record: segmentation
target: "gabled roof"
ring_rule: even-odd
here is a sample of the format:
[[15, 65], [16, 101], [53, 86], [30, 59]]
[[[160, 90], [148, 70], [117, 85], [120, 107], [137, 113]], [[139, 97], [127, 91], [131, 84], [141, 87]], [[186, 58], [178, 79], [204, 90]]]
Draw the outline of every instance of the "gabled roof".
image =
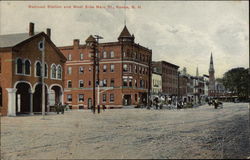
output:
[[95, 42], [97, 40], [91, 35], [86, 39], [86, 43], [89, 42]]
[[122, 37], [132, 37], [127, 28], [126, 25], [125, 25], [122, 31], [119, 36], [119, 38]]
[[20, 33], [16, 34], [0, 35], [0, 49], [3, 48], [14, 48], [22, 45], [30, 41], [39, 36], [44, 36], [47, 42], [49, 42], [50, 45], [51, 43], [52, 48], [55, 49], [55, 50], [61, 58], [63, 58], [65, 62], [67, 60], [65, 56], [62, 53], [51, 40], [44, 32], [36, 32], [34, 35], [30, 36], [29, 33]]
[[14, 34], [0, 35], [0, 48], [14, 47], [16, 45], [36, 35], [40, 33], [36, 32], [33, 36], [30, 36], [29, 33], [18, 33]]

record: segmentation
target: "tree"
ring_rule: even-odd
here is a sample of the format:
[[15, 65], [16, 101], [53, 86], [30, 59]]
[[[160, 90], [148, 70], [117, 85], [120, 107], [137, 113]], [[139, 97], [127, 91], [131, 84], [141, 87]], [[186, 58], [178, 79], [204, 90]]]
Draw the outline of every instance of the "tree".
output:
[[238, 97], [243, 97], [247, 98], [249, 94], [249, 79], [250, 75], [248, 74], [248, 70], [250, 69], [246, 69], [242, 67], [237, 67], [239, 68], [233, 68], [225, 73], [224, 74], [222, 80], [223, 84], [225, 87], [227, 89], [232, 92], [232, 93], [237, 94]]

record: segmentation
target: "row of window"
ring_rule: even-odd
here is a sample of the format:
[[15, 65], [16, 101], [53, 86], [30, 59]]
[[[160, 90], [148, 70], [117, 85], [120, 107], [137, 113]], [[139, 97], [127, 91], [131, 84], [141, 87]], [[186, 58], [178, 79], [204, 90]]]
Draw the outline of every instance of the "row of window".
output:
[[[126, 57], [131, 58], [137, 59], [143, 62], [148, 62], [150, 59], [148, 55], [141, 54], [136, 52], [132, 52], [132, 54], [128, 49], [127, 52], [123, 52], [123, 57], [126, 58]], [[103, 51], [102, 53], [101, 51], [99, 58], [115, 58], [115, 53], [114, 51], [106, 52], [108, 51]], [[79, 58], [80, 60], [84, 60], [84, 53], [80, 53], [79, 56]], [[70, 53], [68, 53], [68, 61], [72, 61], [72, 54]], [[91, 57], [90, 54], [91, 56], [90, 52], [88, 55], [90, 55], [87, 57]]]
[[[78, 102], [84, 102], [84, 94], [78, 94]], [[72, 94], [67, 94], [67, 102], [72, 102], [73, 100]], [[109, 102], [114, 102], [115, 96], [112, 92], [109, 97]], [[103, 103], [107, 102], [107, 94], [102, 94], [102, 102], [105, 102]]]
[[[26, 59], [22, 60], [21, 58], [17, 58], [16, 61], [16, 74], [21, 75], [31, 75], [31, 64], [30, 60]], [[51, 66], [51, 79], [62, 79], [62, 69], [61, 65], [57, 65], [53, 64]], [[35, 76], [40, 77], [42, 74], [42, 65], [40, 61], [36, 61], [34, 65], [35, 72], [34, 70], [34, 72]], [[45, 62], [44, 69], [45, 69], [44, 76], [47, 77], [48, 77], [48, 66]]]
[[[114, 58], [115, 56], [115, 55], [114, 51], [109, 52], [109, 53], [105, 51], [104, 50], [100, 56], [100, 58]], [[84, 54], [82, 53], [80, 53], [79, 59], [82, 60], [84, 60]], [[68, 56], [68, 61], [72, 61], [72, 54], [69, 53]], [[89, 58], [90, 56], [92, 54], [89, 54]]]
[[[103, 87], [107, 87], [107, 80], [105, 79], [100, 81], [100, 86]], [[78, 82], [78, 86], [79, 88], [83, 88], [85, 85], [84, 86], [84, 81], [83, 80], [79, 80]], [[110, 87], [114, 87], [115, 83], [115, 80], [114, 79], [110, 79]], [[73, 84], [72, 86], [72, 81], [70, 80], [67, 81], [67, 86], [68, 88], [72, 88]], [[91, 81], [88, 81], [88, 86], [91, 86]], [[96, 87], [98, 83], [98, 82], [96, 79]]]
[[[134, 87], [145, 88], [147, 88], [147, 81], [141, 80], [139, 82], [139, 84], [138, 84], [136, 79], [134, 79], [134, 83]], [[132, 81], [133, 81], [132, 79], [128, 78], [123, 78], [123, 86], [126, 87], [133, 87]]]
[[[147, 88], [147, 81], [141, 80], [140, 80], [138, 85], [136, 78], [134, 81], [134, 87], [145, 88]], [[132, 79], [124, 78], [123, 79], [123, 86], [126, 87], [133, 87], [132, 81], [133, 81]], [[105, 79], [100, 81], [100, 86], [102, 87], [106, 87], [108, 86], [107, 82], [109, 82]], [[84, 88], [85, 85], [83, 80], [79, 80], [78, 83], [78, 87], [80, 88]], [[72, 88], [73, 86], [72, 82], [73, 81], [69, 80], [67, 82], [67, 88]], [[110, 87], [114, 87], [115, 85], [115, 79], [110, 79]], [[88, 86], [90, 87], [91, 85], [91, 81], [88, 81]], [[96, 83], [96, 87], [98, 83], [98, 82], [97, 80]]]
[[128, 72], [133, 73], [131, 72], [143, 74], [148, 74], [148, 69], [140, 66], [129, 64], [123, 64], [123, 72]]
[[[115, 65], [114, 64], [110, 64], [110, 72], [114, 72], [115, 70]], [[84, 74], [84, 68], [85, 67], [81, 66], [79, 68], [79, 74]], [[108, 69], [107, 65], [103, 65], [102, 71], [105, 72], [109, 71], [108, 70]], [[67, 70], [67, 74], [70, 74], [68, 75], [72, 74], [72, 67], [68, 67]], [[90, 73], [92, 71], [92, 67], [90, 67], [88, 69]], [[98, 70], [98, 67], [96, 67], [96, 70]]]
[[143, 62], [148, 62], [150, 59], [148, 55], [145, 55], [141, 53], [142, 54], [135, 52], [130, 52], [130, 50], [127, 50], [127, 52], [123, 52], [123, 56], [124, 58], [128, 57], [129, 58], [133, 58], [139, 60]]

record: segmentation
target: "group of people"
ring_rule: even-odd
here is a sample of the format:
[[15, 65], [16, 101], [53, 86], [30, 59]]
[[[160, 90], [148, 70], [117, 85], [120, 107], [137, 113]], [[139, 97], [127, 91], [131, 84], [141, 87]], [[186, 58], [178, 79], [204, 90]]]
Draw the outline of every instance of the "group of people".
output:
[[212, 99], [208, 101], [209, 106], [210, 105], [214, 105], [215, 110], [216, 109], [220, 106], [222, 107], [223, 103], [222, 105], [222, 102], [218, 101], [218, 99]]

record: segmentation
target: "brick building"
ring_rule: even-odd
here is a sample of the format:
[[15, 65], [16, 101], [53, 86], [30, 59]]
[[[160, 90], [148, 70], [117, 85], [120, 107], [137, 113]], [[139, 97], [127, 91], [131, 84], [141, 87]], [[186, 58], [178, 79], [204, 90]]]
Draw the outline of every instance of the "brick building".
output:
[[[98, 46], [99, 72], [100, 86], [99, 95], [97, 92], [95, 97], [99, 97], [100, 105], [104, 105], [109, 108], [116, 107], [121, 107], [124, 105], [134, 105], [147, 102], [147, 97], [150, 87], [151, 82], [150, 79], [150, 67], [152, 56], [152, 50], [144, 47], [134, 42], [135, 36], [130, 34], [126, 26], [125, 25], [116, 42], [99, 43]], [[80, 44], [80, 40], [76, 38], [73, 42], [73, 45], [60, 47], [59, 48], [63, 54], [68, 58], [65, 67], [65, 81], [64, 85], [65, 89], [65, 96], [64, 101], [70, 105], [74, 109], [82, 109], [90, 108], [93, 103], [93, 60], [91, 52], [91, 41], [95, 41], [94, 36], [90, 36], [86, 39], [85, 44]], [[97, 98], [96, 104], [98, 104], [98, 98]]]
[[34, 32], [34, 24], [30, 23], [28, 33], [24, 33], [4, 35], [0, 35], [0, 109], [2, 115], [16, 116], [17, 114], [41, 112], [41, 101], [42, 87], [41, 83], [42, 65], [41, 59], [42, 57], [42, 52], [38, 48], [44, 46], [45, 50], [45, 79], [46, 101], [46, 110], [48, 110], [50, 105], [49, 102], [55, 103], [62, 102], [63, 92], [63, 80], [64, 74], [63, 70], [66, 59], [64, 56], [51, 40], [50, 37], [51, 31], [47, 28], [47, 35], [43, 32]]
[[178, 93], [177, 86], [178, 88], [178, 70], [179, 66], [175, 65], [165, 61], [159, 61], [155, 62], [152, 62], [152, 64], [153, 68], [157, 68], [160, 72], [162, 75], [162, 91], [163, 95], [170, 97], [176, 97]]

